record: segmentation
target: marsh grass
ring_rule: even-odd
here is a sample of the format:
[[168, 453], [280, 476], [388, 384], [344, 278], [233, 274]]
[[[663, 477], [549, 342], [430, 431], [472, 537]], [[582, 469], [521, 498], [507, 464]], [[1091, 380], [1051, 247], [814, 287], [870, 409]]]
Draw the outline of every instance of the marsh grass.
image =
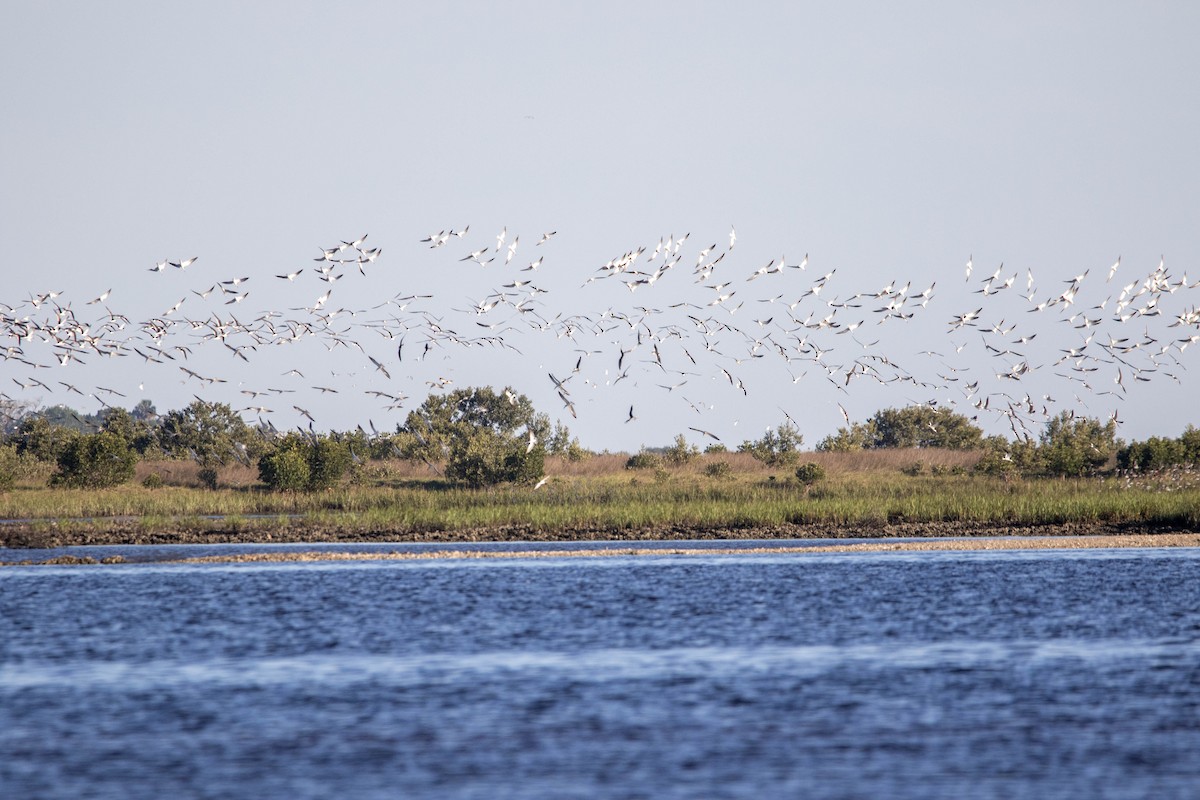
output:
[[[101, 490], [59, 489], [22, 485], [0, 496], [0, 518], [31, 521], [29, 526], [58, 526], [98, 530], [125, 524], [146, 532], [163, 530], [261, 532], [308, 529], [379, 533], [470, 532], [486, 529], [512, 528], [531, 532], [779, 529], [797, 525], [851, 527], [867, 530], [903, 523], [962, 523], [1023, 526], [1102, 523], [1200, 529], [1200, 481], [1096, 479], [1007, 481], [993, 477], [949, 473], [956, 466], [968, 470], [979, 456], [955, 451], [912, 450], [853, 453], [805, 453], [802, 459], [824, 467], [827, 477], [814, 487], [805, 487], [788, 468], [772, 468], [744, 453], [706, 454], [665, 470], [666, 479], [625, 467], [627, 455], [602, 455], [578, 462], [547, 458], [548, 483], [538, 491], [523, 485], [470, 490], [447, 483], [422, 464], [386, 461], [369, 463], [351, 480], [323, 493], [275, 493], [258, 487], [256, 473], [241, 464], [221, 470], [216, 491], [201, 488], [196, 465], [182, 461], [140, 464], [137, 480], [123, 486]], [[162, 488], [145, 489], [139, 479], [152, 472], [163, 477]], [[902, 475], [900, 468], [918, 461], [928, 466], [917, 476]], [[718, 479], [709, 474], [715, 462], [729, 465]]]

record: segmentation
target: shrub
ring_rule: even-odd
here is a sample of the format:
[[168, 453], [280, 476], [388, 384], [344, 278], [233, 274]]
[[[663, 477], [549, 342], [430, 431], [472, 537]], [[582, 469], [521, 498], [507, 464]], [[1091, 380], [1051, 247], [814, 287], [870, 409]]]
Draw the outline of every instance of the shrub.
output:
[[1080, 477], [1094, 474], [1104, 467], [1117, 449], [1115, 439], [1116, 423], [1110, 420], [1106, 425], [1094, 419], [1073, 416], [1072, 412], [1064, 412], [1049, 421], [1040, 437], [1039, 449], [1045, 474], [1064, 477]]
[[209, 466], [202, 466], [199, 470], [197, 474], [200, 481], [205, 487], [211, 490], [216, 490], [218, 487], [218, 471], [215, 467]]
[[1144, 442], [1135, 442], [1117, 451], [1117, 467], [1122, 470], [1149, 471], [1160, 469], [1179, 463], [1182, 449], [1175, 440], [1166, 439], [1158, 437], [1152, 437]]
[[706, 465], [703, 470], [703, 474], [710, 478], [719, 479], [724, 479], [732, 475], [732, 469], [728, 462], [722, 461], [716, 461]]
[[[158, 431], [159, 441], [163, 450], [177, 457], [191, 457], [204, 468], [211, 469], [236, 460], [245, 462], [261, 454], [263, 446], [262, 440], [254, 432], [228, 404], [210, 403], [197, 399], [184, 409], [170, 412], [164, 417]], [[210, 483], [202, 478], [203, 482], [215, 489], [215, 479]]]
[[125, 483], [133, 477], [137, 458], [136, 453], [123, 438], [110, 432], [80, 435], [68, 443], [58, 458], [58, 472], [52, 480], [52, 484], [82, 488], [104, 488]]
[[582, 450], [562, 425], [552, 431], [547, 415], [536, 413], [529, 399], [506, 388], [501, 392], [485, 387], [456, 390], [445, 395], [431, 394], [419, 409], [409, 413], [403, 432], [411, 436], [402, 449], [405, 458], [425, 460], [429, 464], [446, 459], [445, 477], [475, 487], [507, 482], [535, 482], [543, 475], [545, 454], [548, 445], [570, 458], [583, 458]]
[[145, 488], [152, 490], [162, 488], [164, 485], [164, 480], [160, 474], [156, 473], [150, 473], [143, 479], [142, 484]]
[[556, 423], [546, 443], [546, 450], [548, 454], [561, 457], [572, 463], [581, 462], [592, 454], [580, 444], [578, 438], [571, 437], [568, 429], [561, 423]]
[[876, 437], [872, 422], [865, 423], [854, 423], [848, 428], [843, 427], [838, 429], [836, 434], [825, 437], [815, 448], [820, 452], [852, 452], [872, 447]]
[[924, 469], [924, 463], [920, 461], [916, 461], [899, 469], [903, 474], [914, 477], [920, 475]]
[[797, 479], [806, 486], [810, 486], [825, 479], [826, 475], [825, 469], [817, 463], [809, 462], [797, 468], [795, 474]]
[[0, 445], [0, 492], [11, 490], [20, 471], [20, 457], [15, 446], [8, 444]]
[[452, 445], [447, 463], [445, 474], [448, 479], [461, 482], [473, 488], [493, 485], [506, 482], [521, 483], [534, 483], [544, 475], [544, 450], [541, 446], [528, 449], [522, 443], [486, 428], [480, 428], [473, 436], [456, 439]]
[[310, 470], [307, 454], [299, 447], [288, 444], [279, 448], [275, 452], [262, 456], [258, 461], [259, 479], [269, 488], [276, 491], [301, 491], [308, 487]]
[[349, 446], [342, 442], [323, 437], [310, 444], [307, 453], [309, 472], [307, 487], [309, 491], [319, 491], [331, 488], [340, 480], [349, 468], [352, 460]]
[[81, 435], [77, 430], [54, 424], [40, 414], [25, 416], [19, 424], [16, 432], [12, 438], [20, 454], [29, 456], [40, 461], [55, 463], [71, 442]]
[[625, 464], [625, 469], [629, 470], [638, 469], [636, 470], [656, 468], [661, 467], [662, 461], [660, 457], [656, 454], [643, 449], [629, 458]]
[[926, 405], [915, 405], [900, 409], [887, 409], [877, 412], [867, 425], [868, 430], [875, 436], [870, 446], [877, 448], [889, 448], [932, 447], [950, 449], [977, 449], [983, 442], [983, 431], [964, 416], [953, 412], [948, 408], [936, 408]]
[[664, 449], [662, 455], [666, 462], [672, 465], [679, 466], [686, 464], [699, 454], [699, 449], [694, 445], [689, 445], [684, 435], [680, 434], [676, 436], [672, 445]]
[[761, 439], [754, 441], [745, 441], [739, 447], [739, 452], [746, 452], [769, 466], [788, 466], [799, 461], [799, 448], [804, 440], [796, 427], [788, 423], [780, 425], [775, 431], [768, 429]]
[[1040, 449], [1033, 443], [1026, 441], [1009, 442], [1001, 436], [993, 436], [985, 440], [983, 455], [973, 468], [976, 473], [997, 476], [1007, 479], [1014, 477], [1038, 475], [1042, 473], [1042, 462]]

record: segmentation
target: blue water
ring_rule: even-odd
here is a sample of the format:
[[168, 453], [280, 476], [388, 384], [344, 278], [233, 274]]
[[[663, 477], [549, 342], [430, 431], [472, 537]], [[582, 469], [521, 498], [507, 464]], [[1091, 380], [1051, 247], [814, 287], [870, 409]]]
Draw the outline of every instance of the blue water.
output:
[[1195, 550], [678, 556], [280, 564], [52, 566], [0, 568], [0, 797], [7, 798], [778, 798], [918, 797], [923, 798], [1195, 798], [1200, 794], [1200, 555]]

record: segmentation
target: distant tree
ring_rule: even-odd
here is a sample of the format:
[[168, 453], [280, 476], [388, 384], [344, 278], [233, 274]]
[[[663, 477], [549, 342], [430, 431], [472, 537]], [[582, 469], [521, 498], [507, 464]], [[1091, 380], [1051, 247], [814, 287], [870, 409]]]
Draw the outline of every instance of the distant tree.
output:
[[18, 452], [43, 462], [55, 462], [68, 444], [80, 435], [78, 429], [65, 427], [53, 423], [43, 415], [35, 413], [22, 418], [15, 433], [11, 437], [11, 441], [16, 445]]
[[876, 435], [872, 422], [865, 423], [854, 423], [848, 428], [839, 428], [835, 434], [828, 436], [818, 443], [816, 450], [822, 452], [851, 452], [874, 447]]
[[1160, 470], [1186, 462], [1185, 450], [1179, 440], [1160, 437], [1151, 437], [1143, 442], [1134, 442], [1117, 450], [1117, 467], [1122, 470], [1145, 471]]
[[676, 436], [673, 444], [663, 449], [662, 456], [667, 463], [678, 466], [688, 463], [700, 453], [699, 448], [694, 445], [689, 445], [686, 438], [682, 433]]
[[157, 431], [148, 420], [136, 417], [130, 412], [123, 408], [105, 408], [98, 416], [102, 429], [120, 436], [140, 455], [144, 456], [147, 452], [157, 448], [158, 440]]
[[295, 433], [291, 433], [277, 441], [270, 451], [260, 456], [258, 463], [259, 479], [269, 488], [276, 491], [301, 491], [308, 488], [311, 471], [309, 464], [309, 444], [307, 439]]
[[52, 484], [82, 488], [104, 488], [125, 483], [133, 477], [137, 458], [136, 453], [122, 437], [109, 431], [78, 436], [69, 443], [58, 457], [58, 473], [52, 478]]
[[1111, 420], [1105, 424], [1090, 418], [1074, 416], [1072, 412], [1063, 412], [1047, 422], [1044, 430], [1039, 438], [1039, 450], [1041, 454], [1043, 470], [1047, 475], [1076, 477], [1094, 474], [1104, 467], [1117, 450], [1115, 438], [1117, 424]]
[[472, 435], [456, 437], [453, 441], [445, 472], [447, 478], [476, 488], [503, 483], [534, 483], [544, 474], [544, 447], [535, 447], [527, 452], [524, 444], [512, 437], [506, 437], [489, 428], [479, 428]]
[[783, 423], [776, 430], [767, 429], [763, 437], [754, 441], [746, 440], [738, 448], [739, 452], [746, 452], [770, 466], [786, 466], [797, 463], [799, 459], [799, 450], [804, 439], [796, 427], [789, 423]]
[[184, 409], [171, 411], [163, 417], [158, 436], [163, 450], [176, 458], [192, 458], [205, 469], [213, 469], [234, 461], [252, 463], [264, 449], [263, 441], [227, 403], [212, 403], [197, 399]]
[[342, 478], [350, 467], [352, 461], [350, 445], [330, 437], [320, 436], [310, 442], [308, 457], [309, 469], [308, 490], [319, 491], [331, 488]]
[[1189, 424], [1182, 435], [1178, 439], [1184, 463], [1196, 465], [1200, 465], [1200, 429]]
[[1000, 436], [992, 436], [985, 439], [982, 450], [983, 454], [972, 470], [977, 473], [1008, 478], [1035, 476], [1043, 473], [1041, 452], [1034, 442], [1024, 440], [1011, 442]]
[[49, 424], [82, 433], [96, 432], [101, 426], [99, 419], [95, 416], [82, 413], [71, 407], [59, 404], [40, 409], [33, 414], [46, 420]]
[[7, 437], [15, 433], [22, 419], [34, 411], [32, 404], [26, 401], [10, 398], [6, 396], [0, 396], [0, 432]]
[[1122, 470], [1143, 471], [1158, 470], [1175, 466], [1200, 465], [1200, 430], [1190, 425], [1179, 438], [1152, 437], [1142, 442], [1133, 442], [1117, 450], [1117, 467]]
[[0, 493], [11, 490], [20, 472], [20, 456], [15, 445], [9, 444], [0, 444]]
[[419, 458], [429, 463], [446, 462], [446, 478], [474, 486], [481, 486], [504, 482], [523, 482], [541, 478], [547, 441], [551, 434], [550, 420], [546, 415], [537, 413], [528, 398], [507, 388], [499, 393], [488, 387], [460, 389], [443, 395], [431, 394], [420, 407], [408, 415], [403, 432], [410, 436], [403, 451], [406, 458]]
[[565, 458], [569, 461], [574, 462], [580, 461], [590, 456], [590, 452], [584, 448], [576, 437], [572, 437], [568, 428], [560, 422], [556, 422], [546, 441], [546, 450], [547, 454]]
[[448, 458], [454, 440], [472, 435], [476, 431], [488, 429], [502, 436], [514, 436], [523, 431], [532, 431], [542, 445], [551, 431], [549, 418], [536, 412], [528, 398], [514, 393], [509, 387], [498, 393], [489, 387], [460, 389], [446, 394], [430, 394], [420, 407], [408, 414], [403, 430], [413, 437], [405, 456], [426, 459], [432, 461], [443, 461]]
[[152, 422], [158, 418], [158, 415], [154, 405], [149, 399], [141, 399], [135, 407], [129, 412], [135, 420], [147, 422]]
[[916, 405], [898, 409], [886, 409], [877, 412], [868, 423], [868, 428], [873, 435], [870, 448], [918, 448], [977, 449], [983, 444], [983, 431], [964, 416], [953, 412], [947, 408], [934, 408], [927, 405]]
[[269, 488], [278, 491], [321, 491], [331, 488], [339, 482], [348, 470], [351, 463], [351, 445], [333, 435], [306, 436], [292, 432], [283, 437], [267, 452], [260, 456], [257, 462], [260, 480]]

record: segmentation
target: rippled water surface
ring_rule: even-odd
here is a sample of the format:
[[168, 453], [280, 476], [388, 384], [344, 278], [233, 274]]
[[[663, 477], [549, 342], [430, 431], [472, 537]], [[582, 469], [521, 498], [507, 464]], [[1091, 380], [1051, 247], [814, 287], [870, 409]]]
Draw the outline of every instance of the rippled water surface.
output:
[[967, 797], [1192, 798], [1200, 795], [1200, 561], [1195, 551], [1133, 550], [763, 556], [747, 555], [200, 565], [149, 563], [78, 567], [20, 567], [0, 569], [0, 798], [280, 797], [579, 798]]

